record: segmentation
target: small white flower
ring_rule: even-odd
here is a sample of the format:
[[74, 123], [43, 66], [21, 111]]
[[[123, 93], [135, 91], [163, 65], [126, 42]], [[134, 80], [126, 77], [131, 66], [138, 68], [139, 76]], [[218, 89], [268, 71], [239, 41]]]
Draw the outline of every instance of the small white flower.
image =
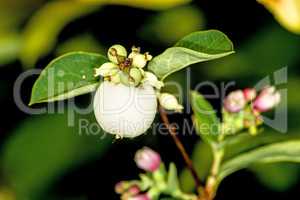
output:
[[95, 75], [94, 73], [95, 78], [96, 76], [100, 76], [100, 75], [104, 77], [115, 75], [119, 70], [117, 65], [113, 63], [109, 62], [106, 63], [105, 63], [100, 67], [95, 69]]
[[145, 84], [148, 84], [154, 87], [159, 90], [164, 86], [164, 83], [158, 80], [158, 78], [153, 73], [149, 72], [145, 72], [144, 79], [141, 81]]
[[148, 64], [146, 63], [152, 59], [152, 56], [147, 52], [143, 54], [140, 53], [140, 48], [133, 47], [132, 50], [133, 51], [129, 54], [128, 58], [132, 59], [132, 66], [135, 67], [139, 68], [143, 68]]
[[173, 110], [177, 112], [182, 112], [182, 111], [184, 107], [180, 104], [179, 105], [178, 101], [174, 95], [167, 93], [161, 93], [158, 98], [159, 98], [160, 105], [164, 108], [168, 110]]
[[127, 56], [127, 52], [125, 47], [121, 46], [123, 45], [116, 44], [109, 48], [107, 55], [110, 61], [116, 64], [118, 64], [124, 60]]
[[157, 110], [157, 101], [155, 91], [152, 86], [134, 87], [129, 87], [122, 84], [118, 84], [116, 85], [108, 81], [104, 81], [99, 87], [96, 92], [94, 100], [94, 110], [96, 118], [103, 130], [111, 134], [121, 137], [125, 137], [132, 138], [140, 135], [146, 132], [151, 125], [155, 117]]

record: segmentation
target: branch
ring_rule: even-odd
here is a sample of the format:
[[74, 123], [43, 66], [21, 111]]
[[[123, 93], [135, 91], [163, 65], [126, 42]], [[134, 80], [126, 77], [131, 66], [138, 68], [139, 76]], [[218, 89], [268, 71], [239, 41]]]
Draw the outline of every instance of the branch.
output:
[[175, 128], [171, 126], [167, 115], [165, 110], [160, 106], [159, 109], [160, 115], [163, 122], [167, 128], [175, 143], [177, 147], [181, 153], [184, 160], [194, 179], [197, 191], [197, 193], [199, 189], [203, 188], [202, 183], [193, 165], [192, 161], [186, 151], [182, 143], [176, 134]]

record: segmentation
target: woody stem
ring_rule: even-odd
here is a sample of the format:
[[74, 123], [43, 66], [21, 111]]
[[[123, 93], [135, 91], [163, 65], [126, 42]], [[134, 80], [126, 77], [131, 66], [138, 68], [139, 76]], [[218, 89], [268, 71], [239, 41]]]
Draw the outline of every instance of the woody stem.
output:
[[166, 112], [160, 105], [159, 109], [160, 115], [163, 122], [167, 128], [176, 145], [180, 152], [185, 162], [193, 177], [197, 191], [197, 192], [202, 190], [200, 189], [203, 189], [203, 186], [201, 181], [193, 165], [193, 163], [183, 145], [179, 138], [177, 137], [175, 128], [171, 126]]

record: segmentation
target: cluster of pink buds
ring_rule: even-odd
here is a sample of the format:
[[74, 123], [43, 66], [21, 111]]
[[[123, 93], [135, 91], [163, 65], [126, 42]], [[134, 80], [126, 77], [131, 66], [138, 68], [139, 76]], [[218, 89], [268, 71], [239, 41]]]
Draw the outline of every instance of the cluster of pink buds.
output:
[[171, 199], [196, 200], [197, 196], [193, 194], [188, 194], [183, 192], [177, 183], [179, 182], [176, 166], [174, 163], [170, 163], [168, 170], [166, 167], [158, 153], [148, 147], [144, 147], [136, 152], [135, 157], [135, 162], [139, 168], [146, 172], [139, 175], [140, 179], [119, 182], [115, 187], [115, 192], [121, 195], [121, 200], [158, 200], [161, 195], [172, 197]]
[[[136, 152], [135, 159], [135, 161], [138, 167], [144, 171], [153, 173], [159, 169], [161, 164], [161, 158], [159, 154], [153, 150], [147, 147], [144, 147]], [[151, 199], [147, 193], [143, 193], [144, 191], [143, 192], [137, 183], [130, 181], [122, 181], [117, 184], [116, 183], [115, 189], [116, 193], [121, 194], [121, 199], [124, 200], [149, 200]]]
[[261, 90], [261, 92], [257, 95], [256, 89], [252, 88], [247, 88], [243, 90], [237, 90], [232, 92], [228, 95], [224, 101], [224, 106], [225, 110], [231, 113], [234, 113], [239, 112], [244, 109], [246, 105], [250, 102], [252, 103], [252, 107], [255, 111], [260, 112], [265, 112], [270, 110], [276, 106], [280, 101], [280, 93], [272, 86], [268, 86]]
[[263, 123], [263, 119], [261, 115], [262, 112], [266, 112], [272, 109], [279, 104], [280, 100], [280, 92], [276, 91], [275, 87], [269, 86], [262, 89], [259, 93], [253, 88], [246, 88], [242, 90], [237, 90], [232, 92], [225, 98], [224, 103], [223, 121], [224, 125], [224, 133], [234, 134], [246, 128], [252, 136], [258, 133], [257, 127]]

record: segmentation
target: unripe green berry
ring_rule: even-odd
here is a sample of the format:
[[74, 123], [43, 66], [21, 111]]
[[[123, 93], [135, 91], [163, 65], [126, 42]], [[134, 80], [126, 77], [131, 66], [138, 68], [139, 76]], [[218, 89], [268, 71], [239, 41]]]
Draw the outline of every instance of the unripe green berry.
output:
[[127, 53], [126, 48], [121, 45], [117, 44], [109, 48], [108, 53], [108, 57], [110, 61], [116, 64], [118, 64], [123, 61], [127, 57]]
[[130, 78], [130, 82], [132, 82], [134, 86], [137, 86], [141, 81], [143, 77], [142, 71], [138, 68], [132, 68], [129, 73], [131, 80]]
[[128, 86], [132, 85], [130, 83], [130, 79], [129, 75], [125, 72], [120, 72], [120, 81], [123, 85]]

